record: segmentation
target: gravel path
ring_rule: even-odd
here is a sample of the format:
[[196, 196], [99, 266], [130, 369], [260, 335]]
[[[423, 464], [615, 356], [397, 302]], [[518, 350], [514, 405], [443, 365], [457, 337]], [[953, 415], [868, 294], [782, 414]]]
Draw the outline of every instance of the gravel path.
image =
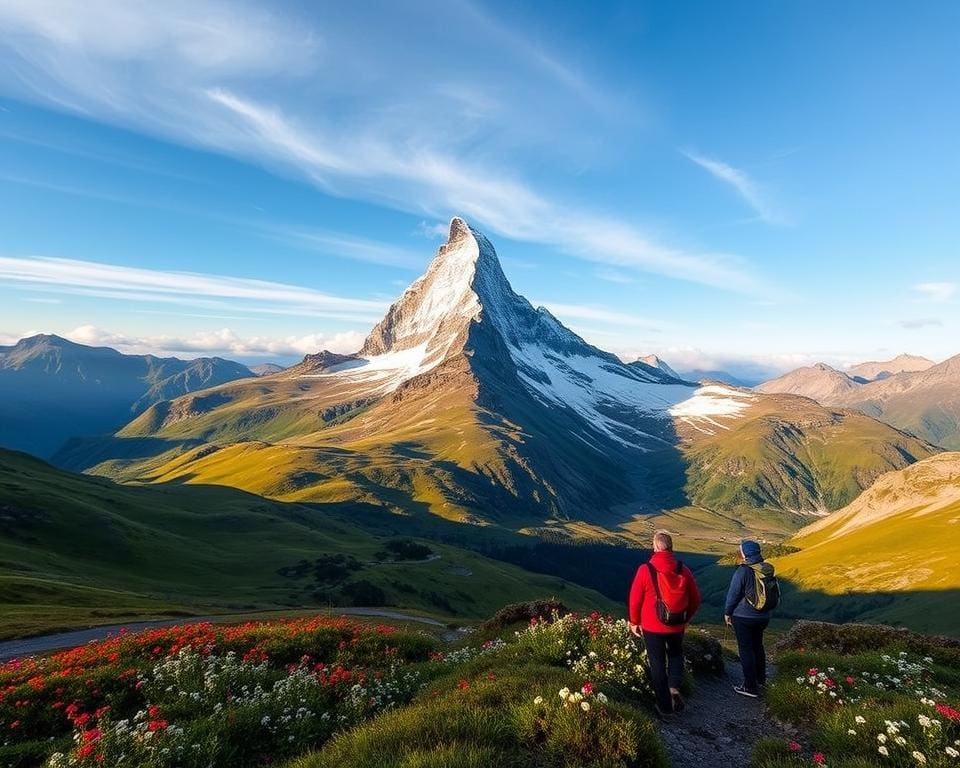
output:
[[[237, 616], [215, 615], [163, 620], [136, 622], [100, 626], [87, 629], [63, 632], [11, 641], [0, 642], [0, 662], [30, 655], [79, 646], [92, 641], [102, 640], [124, 628], [131, 632], [135, 632], [147, 629], [205, 622], [224, 623], [237, 622]], [[371, 617], [380, 617], [397, 621], [410, 621], [438, 627], [446, 627], [444, 623], [430, 618], [384, 609], [357, 607], [336, 609], [336, 614]], [[461, 636], [455, 631], [444, 632], [444, 639], [450, 642]], [[266, 616], [257, 620], [270, 620]]]
[[794, 737], [786, 727], [766, 715], [763, 700], [744, 697], [735, 693], [732, 686], [741, 679], [738, 663], [726, 662], [726, 675], [698, 677], [684, 713], [666, 720], [661, 727], [664, 740], [674, 768], [745, 768], [749, 767], [754, 743], [763, 736]]

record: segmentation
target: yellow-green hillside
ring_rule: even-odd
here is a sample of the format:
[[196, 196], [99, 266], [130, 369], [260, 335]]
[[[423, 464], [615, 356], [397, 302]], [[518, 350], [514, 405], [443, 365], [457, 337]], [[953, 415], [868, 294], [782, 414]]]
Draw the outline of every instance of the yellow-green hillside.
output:
[[847, 507], [801, 530], [789, 543], [801, 550], [776, 560], [780, 575], [806, 593], [792, 609], [806, 605], [839, 618], [850, 615], [908, 623], [914, 628], [960, 633], [960, 618], [955, 607], [960, 589], [960, 572], [955, 565], [960, 561], [960, 453], [945, 453], [921, 461], [902, 470], [888, 473]]

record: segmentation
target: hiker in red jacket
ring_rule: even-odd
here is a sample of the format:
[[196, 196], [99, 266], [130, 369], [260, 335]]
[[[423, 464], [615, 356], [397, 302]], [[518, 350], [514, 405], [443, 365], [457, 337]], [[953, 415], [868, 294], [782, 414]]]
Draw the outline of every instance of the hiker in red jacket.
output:
[[686, 627], [701, 605], [701, 595], [691, 570], [674, 557], [672, 537], [665, 531], [657, 531], [653, 538], [653, 554], [648, 562], [641, 565], [636, 573], [629, 596], [629, 619], [631, 631], [638, 637], [642, 637], [647, 651], [652, 686], [656, 695], [656, 711], [662, 716], [681, 711], [684, 705], [679, 689], [682, 682], [684, 667], [682, 643]]

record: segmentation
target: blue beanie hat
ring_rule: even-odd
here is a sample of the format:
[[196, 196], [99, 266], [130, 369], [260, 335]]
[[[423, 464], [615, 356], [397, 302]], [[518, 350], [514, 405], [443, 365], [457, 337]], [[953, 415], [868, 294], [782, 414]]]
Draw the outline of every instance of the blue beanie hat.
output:
[[741, 551], [744, 557], [749, 558], [759, 556], [761, 555], [761, 548], [759, 543], [751, 540], [743, 540], [740, 546]]

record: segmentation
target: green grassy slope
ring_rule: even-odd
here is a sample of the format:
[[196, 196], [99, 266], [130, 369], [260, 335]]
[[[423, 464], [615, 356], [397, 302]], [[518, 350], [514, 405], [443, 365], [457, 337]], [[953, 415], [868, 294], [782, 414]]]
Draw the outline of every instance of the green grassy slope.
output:
[[837, 510], [850, 502], [881, 475], [937, 453], [938, 448], [859, 413], [827, 409], [808, 399], [789, 395], [771, 395], [757, 400], [742, 419], [727, 423], [728, 428], [713, 435], [689, 434], [684, 453], [688, 463], [686, 492], [692, 503], [703, 508], [735, 513], [764, 511], [795, 529], [805, 515]]
[[803, 590], [794, 608], [806, 607], [819, 615], [841, 619], [853, 616], [901, 623], [919, 630], [960, 634], [960, 617], [955, 608], [960, 589], [960, 572], [956, 567], [960, 554], [960, 453], [946, 453], [925, 460], [903, 470], [889, 473], [846, 508], [800, 531], [789, 543], [801, 551], [775, 560], [782, 576]]
[[[611, 603], [597, 593], [553, 577], [540, 575], [451, 546], [429, 543], [436, 557], [424, 562], [376, 562], [387, 541], [350, 522], [363, 519], [367, 509], [361, 504], [302, 505], [271, 501], [229, 488], [188, 485], [120, 486], [108, 480], [64, 473], [26, 455], [0, 450], [0, 635], [27, 634], [44, 629], [113, 622], [126, 617], [296, 607], [333, 603], [343, 605], [383, 600], [389, 604], [419, 608], [447, 615], [484, 616], [510, 601], [556, 595], [572, 606], [609, 610]], [[350, 556], [354, 560], [336, 561], [336, 555]]]

